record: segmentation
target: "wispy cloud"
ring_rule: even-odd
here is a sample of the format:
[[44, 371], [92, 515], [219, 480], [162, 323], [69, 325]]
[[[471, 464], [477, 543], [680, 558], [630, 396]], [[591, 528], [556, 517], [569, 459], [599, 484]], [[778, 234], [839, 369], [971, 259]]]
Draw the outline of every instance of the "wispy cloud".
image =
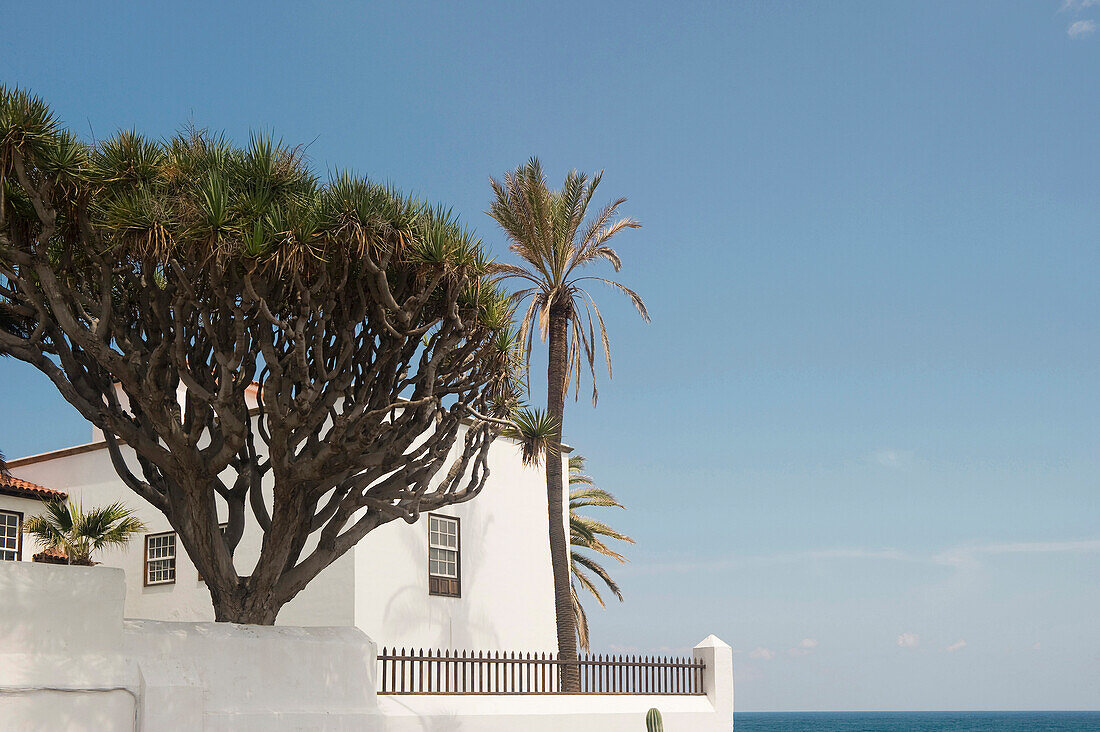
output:
[[946, 647], [945, 650], [950, 653], [953, 653], [964, 648], [967, 644], [965, 640], [961, 639], [960, 640]]
[[979, 557], [1012, 554], [1080, 553], [1100, 552], [1100, 539], [1095, 540], [1084, 540], [1049, 542], [1019, 542], [993, 543], [981, 545], [962, 545], [934, 555], [932, 559], [935, 563], [953, 566], [973, 566], [979, 563]]
[[1100, 4], [1100, 0], [1064, 0], [1060, 9], [1061, 12], [1080, 12], [1086, 9]]
[[775, 652], [770, 649], [762, 647], [757, 647], [757, 648], [749, 652], [749, 658], [756, 660], [772, 660], [775, 656]]
[[1090, 35], [1096, 31], [1096, 23], [1092, 20], [1079, 20], [1070, 24], [1067, 30], [1067, 35], [1073, 39], [1079, 39]]
[[1041, 650], [1042, 646], [1041, 647], [1041, 642], [1035, 642], [1032, 647], [1033, 650], [1037, 651]]
[[840, 548], [810, 551], [797, 556], [801, 556], [807, 559], [825, 560], [832, 559], [879, 559], [903, 561], [915, 561], [910, 555], [895, 549], [887, 548], [879, 549]]
[[874, 451], [869, 457], [869, 461], [888, 468], [900, 468], [910, 465], [913, 461], [914, 453], [910, 451], [891, 448], [885, 448]]
[[745, 682], [754, 681], [760, 679], [763, 675], [759, 667], [746, 663], [735, 664], [734, 670], [735, 682], [739, 684]]
[[872, 560], [934, 564], [961, 568], [979, 566], [981, 557], [1013, 554], [1100, 553], [1100, 539], [1037, 542], [1000, 542], [981, 544], [963, 544], [933, 553], [906, 552], [895, 548], [863, 548], [859, 547], [823, 549], [766, 555], [747, 555], [700, 561], [688, 561], [646, 564], [638, 561], [620, 571], [633, 574], [648, 574], [674, 572], [719, 571], [760, 564], [793, 564], [819, 561]]
[[897, 645], [904, 648], [914, 648], [918, 646], [920, 641], [919, 635], [908, 632], [900, 634], [897, 638]]
[[810, 654], [817, 648], [819, 644], [817, 640], [812, 638], [804, 638], [797, 646], [788, 650], [787, 653], [792, 656], [804, 656]]
[[668, 646], [652, 647], [643, 647], [635, 645], [624, 645], [610, 644], [608, 647], [611, 653], [619, 655], [684, 655], [691, 656], [691, 649], [679, 648], [673, 648]]

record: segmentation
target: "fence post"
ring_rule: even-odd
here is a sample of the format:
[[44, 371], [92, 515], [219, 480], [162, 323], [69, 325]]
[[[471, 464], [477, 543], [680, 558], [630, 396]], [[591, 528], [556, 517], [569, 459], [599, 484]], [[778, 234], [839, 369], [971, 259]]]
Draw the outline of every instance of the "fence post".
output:
[[734, 679], [731, 647], [712, 634], [693, 648], [693, 657], [705, 665], [703, 672], [703, 688], [715, 712], [716, 717], [715, 730], [729, 730], [733, 723], [734, 695]]

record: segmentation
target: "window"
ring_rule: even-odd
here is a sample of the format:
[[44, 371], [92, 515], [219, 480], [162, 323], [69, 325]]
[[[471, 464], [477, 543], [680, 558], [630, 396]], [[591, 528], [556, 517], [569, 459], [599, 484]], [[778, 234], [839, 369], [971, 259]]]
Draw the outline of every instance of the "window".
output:
[[145, 536], [145, 585], [169, 584], [175, 582], [176, 556], [176, 534], [171, 532]]
[[0, 560], [21, 561], [22, 514], [18, 512], [0, 511]]
[[454, 597], [460, 597], [459, 519], [455, 518], [429, 514], [429, 594]]

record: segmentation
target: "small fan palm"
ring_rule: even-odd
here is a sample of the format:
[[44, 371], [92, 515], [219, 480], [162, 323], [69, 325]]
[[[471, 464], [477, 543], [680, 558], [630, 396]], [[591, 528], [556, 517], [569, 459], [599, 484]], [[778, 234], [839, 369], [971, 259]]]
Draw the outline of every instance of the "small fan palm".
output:
[[[592, 558], [578, 550], [585, 549], [612, 558], [623, 564], [627, 561], [624, 556], [607, 546], [603, 539], [610, 539], [634, 543], [633, 539], [613, 529], [603, 522], [579, 514], [577, 510], [589, 507], [624, 507], [611, 493], [595, 486], [593, 479], [585, 473], [585, 457], [577, 455], [569, 458], [569, 517], [571, 550], [570, 555], [571, 572], [574, 580], [571, 584], [571, 593], [576, 621], [578, 643], [586, 653], [590, 646], [587, 616], [580, 601], [578, 590], [578, 585], [592, 594], [603, 608], [605, 604], [595, 580], [600, 581], [622, 602], [623, 596], [619, 587], [604, 568]], [[586, 573], [591, 572], [594, 578]]]
[[121, 547], [128, 543], [133, 534], [146, 531], [146, 525], [134, 515], [132, 510], [117, 502], [105, 507], [93, 508], [85, 512], [79, 502], [54, 499], [44, 502], [45, 513], [31, 518], [24, 523], [24, 532], [32, 536], [46, 549], [65, 553], [69, 564], [90, 566], [94, 563], [91, 558], [93, 553], [111, 547]]

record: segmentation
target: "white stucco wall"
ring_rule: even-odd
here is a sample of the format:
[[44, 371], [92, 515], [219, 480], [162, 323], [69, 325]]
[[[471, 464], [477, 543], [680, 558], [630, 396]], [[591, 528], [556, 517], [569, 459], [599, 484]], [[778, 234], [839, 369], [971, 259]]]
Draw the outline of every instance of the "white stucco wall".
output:
[[556, 647], [553, 584], [546, 524], [547, 507], [542, 469], [523, 467], [517, 448], [511, 441], [498, 440], [489, 456], [490, 476], [481, 495], [469, 502], [449, 506], [434, 513], [460, 519], [461, 598], [430, 596], [428, 592], [428, 542], [426, 516], [413, 525], [395, 521], [372, 532], [356, 547], [356, 624], [381, 646], [491, 650], [553, 651]]
[[706, 663], [704, 697], [598, 695], [502, 696], [388, 696], [375, 694], [375, 646], [359, 629], [238, 626], [230, 624], [122, 621], [125, 582], [118, 569], [0, 562], [0, 682], [0, 718], [3, 728], [31, 732], [169, 732], [287, 732], [303, 730], [322, 732], [557, 732], [640, 732], [649, 707], [661, 709], [668, 732], [729, 732], [732, 724], [733, 696], [732, 656], [729, 647], [712, 636], [695, 648], [695, 655]]
[[117, 569], [60, 566], [25, 562], [0, 562], [0, 679], [0, 728], [25, 732], [62, 732], [81, 730], [120, 732], [136, 730], [141, 680], [137, 666], [119, 652], [122, 644], [122, 614], [125, 591], [121, 572]]
[[[552, 651], [556, 646], [552, 584], [546, 524], [545, 482], [541, 468], [524, 468], [515, 443], [501, 438], [490, 448], [490, 476], [482, 494], [470, 502], [444, 508], [437, 513], [461, 519], [461, 598], [442, 598], [428, 595], [427, 558], [427, 518], [412, 525], [397, 520], [372, 531], [359, 545], [321, 573], [279, 613], [279, 625], [359, 627], [382, 645], [487, 650]], [[89, 506], [101, 506], [120, 500], [135, 510], [153, 534], [172, 530], [163, 514], [128, 489], [118, 478], [102, 441], [85, 447], [11, 461], [13, 475], [65, 493]], [[125, 550], [109, 550], [95, 557], [104, 564], [126, 570], [126, 616], [130, 618], [183, 621], [209, 621], [214, 618], [208, 590], [177, 540], [176, 582], [144, 587], [144, 539], [137, 536]], [[247, 574], [258, 553], [263, 534], [251, 519], [235, 556], [239, 572]], [[38, 511], [37, 501], [24, 501], [26, 516]]]

